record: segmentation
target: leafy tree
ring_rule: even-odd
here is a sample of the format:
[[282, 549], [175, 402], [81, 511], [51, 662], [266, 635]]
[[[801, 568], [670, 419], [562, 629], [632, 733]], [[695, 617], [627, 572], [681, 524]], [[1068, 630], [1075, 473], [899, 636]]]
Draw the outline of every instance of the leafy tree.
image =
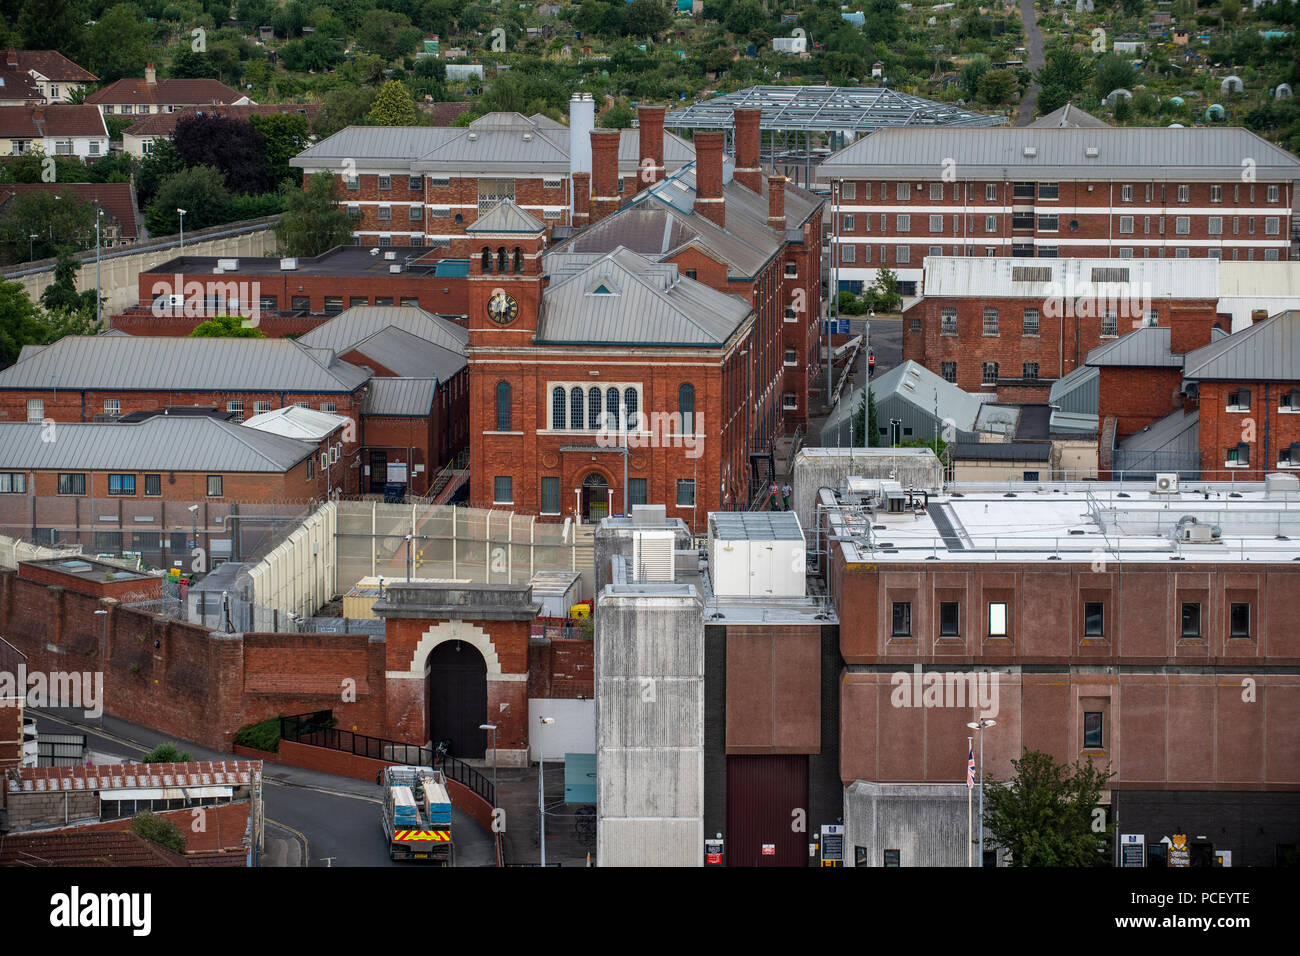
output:
[[222, 173], [227, 188], [232, 192], [244, 194], [261, 194], [271, 187], [270, 168], [262, 135], [249, 121], [211, 114], [186, 116], [177, 123], [172, 140], [184, 163], [191, 168], [203, 164], [213, 166]]
[[125, 152], [113, 153], [98, 160], [89, 167], [90, 181], [98, 183], [115, 182], [128, 182], [139, 171], [140, 161], [130, 154]]
[[302, 183], [302, 171], [289, 166], [289, 161], [309, 145], [308, 119], [303, 115], [276, 113], [267, 115], [250, 115], [249, 124], [261, 135], [263, 142], [263, 153], [269, 167], [268, 177], [271, 183], [277, 185], [288, 178], [298, 185]]
[[604, 112], [597, 118], [596, 125], [602, 128], [622, 129], [631, 128], [635, 115], [629, 104], [621, 99], [615, 102], [614, 106]]
[[152, 202], [163, 182], [169, 177], [185, 168], [185, 163], [174, 144], [168, 140], [158, 139], [153, 142], [150, 152], [141, 163], [136, 183], [138, 201], [140, 205], [146, 207]]
[[[17, 183], [39, 183], [47, 181], [45, 167], [47, 157], [37, 149], [22, 156], [4, 159], [5, 181]], [[54, 160], [54, 182], [62, 183], [85, 182], [91, 180], [90, 167], [75, 158], [56, 156]]]
[[672, 16], [663, 0], [631, 0], [625, 11], [625, 22], [629, 34], [646, 37], [656, 37], [668, 29], [672, 22]]
[[991, 62], [987, 56], [979, 54], [963, 67], [959, 75], [961, 85], [969, 98], [974, 98], [978, 93], [978, 84], [983, 75], [992, 69]]
[[305, 188], [283, 187], [284, 211], [276, 231], [278, 240], [287, 255], [309, 257], [318, 255], [336, 246], [351, 242], [353, 223], [345, 207], [338, 205], [337, 198], [340, 191], [340, 181], [331, 174], [317, 173], [312, 176]]
[[167, 763], [188, 762], [194, 759], [190, 753], [182, 750], [173, 742], [166, 742], [157, 746], [142, 758], [142, 762], [146, 764], [155, 763]]
[[354, 125], [363, 121], [374, 104], [376, 97], [376, 91], [372, 89], [349, 87], [342, 87], [327, 93], [318, 112], [314, 125], [314, 131], [318, 137], [324, 138], [350, 125]]
[[185, 228], [194, 231], [226, 222], [230, 197], [221, 172], [212, 166], [197, 166], [176, 172], [163, 181], [154, 200], [146, 209], [145, 222], [151, 234], [157, 236], [178, 234], [180, 227], [180, 218], [177, 207], [186, 209]]
[[749, 37], [753, 34], [759, 33], [766, 26], [768, 19], [761, 4], [756, 0], [736, 0], [731, 6], [724, 21], [727, 30], [738, 36]]
[[898, 282], [896, 272], [886, 268], [882, 268], [877, 271], [876, 279], [869, 290], [872, 294], [875, 302], [875, 308], [882, 312], [891, 312], [897, 309], [901, 304], [901, 296], [898, 291]]
[[411, 26], [409, 18], [404, 14], [386, 10], [376, 9], [367, 16], [361, 26], [358, 36], [360, 43], [367, 49], [385, 59], [390, 61], [397, 57], [413, 52], [420, 42], [422, 31]]
[[190, 43], [183, 43], [172, 52], [169, 76], [176, 78], [214, 78], [217, 72], [208, 54], [194, 51]]
[[258, 328], [244, 326], [242, 318], [238, 316], [222, 315], [200, 323], [189, 333], [189, 337], [245, 337], [252, 338], [265, 337], [265, 333]]
[[134, 4], [124, 3], [108, 8], [86, 34], [84, 66], [99, 76], [105, 84], [122, 78], [142, 76], [145, 66], [152, 56], [153, 28], [146, 22], [144, 14]]
[[1007, 102], [1017, 87], [1016, 76], [1009, 70], [1001, 70], [991, 70], [983, 74], [978, 81], [978, 93], [981, 100], [992, 105], [997, 105]]
[[1121, 6], [1126, 16], [1137, 18], [1142, 15], [1145, 4], [1145, 0], [1121, 0]]
[[1020, 759], [1011, 761], [1017, 776], [1004, 783], [993, 779], [985, 784], [985, 825], [992, 835], [992, 844], [1009, 851], [1013, 866], [1032, 867], [1088, 866], [1104, 865], [1108, 858], [1108, 846], [1115, 827], [1114, 821], [1100, 828], [1095, 825], [1098, 802], [1109, 778], [1113, 776], [1108, 766], [1104, 770], [1095, 768], [1090, 757], [1085, 767], [1077, 761], [1072, 765], [1058, 764], [1048, 753], [1027, 750]]
[[1064, 99], [1052, 106], [1042, 105], [1042, 111], [1046, 113], [1068, 102], [1069, 97], [1082, 91], [1091, 81], [1094, 71], [1093, 63], [1080, 52], [1063, 43], [1051, 45], [1046, 51], [1044, 65], [1035, 76], [1046, 95], [1050, 89], [1054, 99], [1063, 95]]
[[57, 254], [62, 247], [82, 248], [92, 246], [96, 216], [95, 207], [70, 190], [48, 191], [42, 190], [19, 194], [7, 204], [0, 222], [0, 242], [16, 262], [47, 258]]
[[416, 109], [410, 94], [402, 83], [394, 80], [385, 83], [377, 95], [367, 118], [370, 125], [393, 126], [410, 126], [417, 125], [418, 118]]
[[305, 72], [309, 71], [324, 72], [333, 68], [343, 61], [344, 55], [337, 42], [331, 38], [320, 34], [313, 34], [307, 37], [287, 42], [279, 51], [279, 59], [287, 69], [292, 71]]
[[1067, 104], [1073, 95], [1070, 90], [1059, 85], [1043, 86], [1037, 101], [1038, 113], [1045, 115]]
[[158, 816], [147, 810], [141, 810], [132, 819], [131, 827], [132, 831], [151, 842], [180, 854], [185, 853], [186, 843], [185, 836], [178, 826], [168, 818]]
[[7, 367], [15, 362], [24, 344], [44, 344], [44, 334], [39, 311], [26, 292], [21, 283], [0, 281], [0, 367]]
[[81, 56], [86, 33], [84, 26], [85, 18], [77, 0], [49, 0], [41, 3], [23, 3], [15, 25], [22, 40], [22, 46], [27, 49], [54, 49], [75, 60]]
[[1116, 89], [1127, 89], [1134, 85], [1134, 70], [1129, 60], [1119, 54], [1107, 53], [1100, 57], [1096, 64], [1093, 89], [1100, 100]]
[[[880, 441], [876, 404], [874, 398], [874, 392], [869, 386], [866, 390], [865, 409], [863, 400], [859, 399], [854, 415], [852, 440], [854, 447], [879, 447]], [[864, 442], [864, 435], [870, 440]]]
[[60, 250], [54, 274], [54, 281], [41, 293], [40, 300], [43, 307], [51, 312], [70, 313], [85, 311], [94, 312], [96, 295], [95, 290], [78, 291], [76, 287], [76, 277], [81, 264], [65, 250]]

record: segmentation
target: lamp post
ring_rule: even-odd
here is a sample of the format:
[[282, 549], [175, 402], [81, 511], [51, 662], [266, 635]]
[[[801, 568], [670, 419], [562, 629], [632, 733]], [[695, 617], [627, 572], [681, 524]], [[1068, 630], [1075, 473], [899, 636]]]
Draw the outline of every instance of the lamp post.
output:
[[981, 717], [978, 721], [966, 723], [968, 727], [978, 732], [980, 741], [980, 758], [979, 781], [980, 794], [979, 819], [980, 826], [979, 845], [979, 866], [984, 867], [984, 856], [983, 777], [983, 730], [996, 724], [995, 720]]
[[[543, 869], [546, 865], [545, 803], [544, 798], [544, 754], [539, 746], [538, 754], [539, 758], [539, 785], [538, 800], [540, 820], [540, 864]], [[549, 725], [555, 723], [555, 717], [540, 717], [539, 720], [542, 725]]]
[[497, 777], [496, 770], [497, 766], [496, 743], [496, 739], [497, 725], [489, 723], [480, 724], [479, 730], [490, 731], [492, 735], [492, 746], [493, 756], [492, 763], [493, 775], [492, 779], [493, 783], [493, 801], [496, 802], [496, 797]]
[[178, 207], [176, 208], [180, 218], [180, 252], [183, 256], [183, 243], [184, 239], [183, 226], [183, 217], [188, 211], [182, 208]]
[[101, 246], [100, 231], [103, 212], [102, 207], [97, 207], [97, 216], [95, 225], [96, 233], [96, 329], [97, 333], [100, 327], [102, 298], [101, 289]]
[[35, 238], [38, 238], [38, 234], [29, 234], [29, 261], [34, 261], [34, 242]]
[[[100, 669], [101, 673], [106, 673], [107, 669], [106, 655], [108, 612], [106, 609], [99, 609], [94, 612], [96, 616], [102, 616], [102, 622], [100, 648]], [[99, 703], [100, 709], [100, 726], [102, 731], [103, 726], [104, 708], [104, 703], [101, 699]]]

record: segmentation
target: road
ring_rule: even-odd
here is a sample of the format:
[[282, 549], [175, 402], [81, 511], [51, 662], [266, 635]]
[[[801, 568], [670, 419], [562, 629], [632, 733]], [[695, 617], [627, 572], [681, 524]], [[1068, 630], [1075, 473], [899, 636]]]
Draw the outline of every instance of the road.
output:
[[[298, 768], [266, 763], [263, 768], [266, 835], [262, 866], [419, 866], [423, 864], [390, 861], [380, 826], [380, 790], [375, 784]], [[204, 748], [106, 715], [101, 729], [98, 721], [83, 719], [78, 711], [33, 710], [39, 733], [85, 733], [90, 751], [129, 759], [146, 753], [162, 742], [174, 741], [198, 760], [246, 759]], [[460, 867], [496, 865], [494, 840], [470, 816], [453, 808], [454, 864]]]
[[[1019, 0], [1019, 9], [1026, 36], [1027, 64], [1032, 74], [1036, 74], [1044, 65], [1044, 53], [1042, 36], [1037, 24], [1033, 0]], [[1033, 121], [1037, 99], [1041, 89], [1036, 79], [1031, 81], [1020, 102], [1014, 124], [1017, 128], [1026, 126]]]

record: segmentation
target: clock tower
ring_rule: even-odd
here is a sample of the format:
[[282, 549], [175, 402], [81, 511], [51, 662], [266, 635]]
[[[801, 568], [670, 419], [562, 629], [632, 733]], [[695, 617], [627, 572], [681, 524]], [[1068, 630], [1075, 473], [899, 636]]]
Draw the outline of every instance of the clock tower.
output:
[[531, 345], [537, 330], [542, 288], [541, 256], [545, 246], [546, 225], [521, 209], [507, 199], [466, 228], [470, 261], [468, 321], [471, 348], [511, 348]]

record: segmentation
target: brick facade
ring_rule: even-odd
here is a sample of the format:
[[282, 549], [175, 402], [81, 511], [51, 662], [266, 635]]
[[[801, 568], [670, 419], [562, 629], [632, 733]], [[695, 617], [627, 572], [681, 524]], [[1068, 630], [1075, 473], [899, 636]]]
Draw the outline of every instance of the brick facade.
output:
[[[1199, 436], [1202, 473], [1219, 472], [1224, 480], [1230, 475], [1238, 480], [1259, 481], [1267, 474], [1281, 471], [1295, 473], [1296, 464], [1281, 459], [1284, 450], [1289, 454], [1290, 444], [1300, 442], [1300, 414], [1282, 406], [1280, 399], [1300, 383], [1258, 382], [1254, 381], [1226, 382], [1206, 380], [1198, 384]], [[1249, 445], [1249, 464], [1243, 468], [1237, 461], [1229, 463], [1228, 453], [1236, 450], [1239, 443]], [[1230, 395], [1241, 396], [1243, 390], [1250, 390], [1250, 408], [1229, 405]]]

